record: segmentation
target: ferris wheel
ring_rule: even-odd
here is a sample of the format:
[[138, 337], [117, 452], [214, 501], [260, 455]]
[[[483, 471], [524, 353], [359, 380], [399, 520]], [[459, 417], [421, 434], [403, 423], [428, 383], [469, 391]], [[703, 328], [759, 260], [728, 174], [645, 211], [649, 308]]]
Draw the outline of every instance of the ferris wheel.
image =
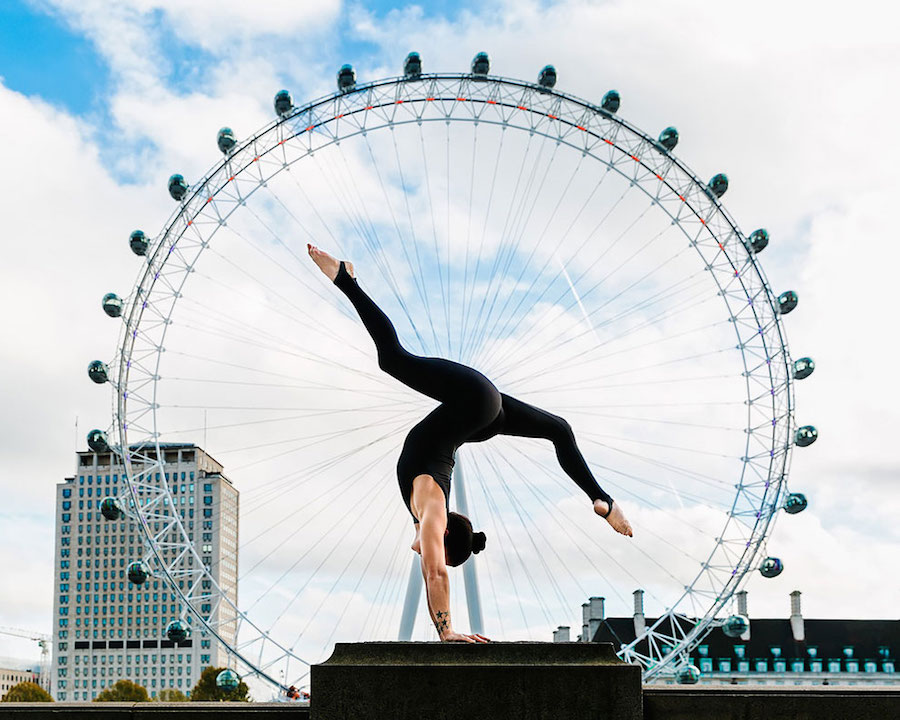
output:
[[[133, 582], [157, 573], [178, 594], [183, 615], [165, 631], [178, 639], [193, 630], [214, 636], [228, 647], [238, 668], [282, 688], [299, 685], [337, 640], [433, 638], [431, 629], [414, 623], [419, 600], [409, 518], [399, 497], [393, 468], [405, 433], [432, 405], [379, 372], [368, 338], [342, 298], [304, 255], [310, 241], [354, 262], [360, 282], [392, 318], [410, 351], [464, 361], [486, 374], [501, 389], [567, 418], [598, 481], [627, 508], [637, 533], [628, 542], [610, 532], [558, 466], [549, 443], [505, 436], [459, 449], [454, 500], [488, 536], [488, 546], [452, 583], [458, 623], [501, 639], [545, 639], [591, 595], [604, 595], [609, 611], [629, 612], [632, 590], [643, 590], [653, 622], [618, 655], [643, 666], [645, 682], [673, 672], [684, 682], [697, 678], [687, 653], [716, 627], [740, 636], [747, 620], [732, 611], [732, 596], [754, 570], [773, 578], [783, 567], [765, 546], [779, 511], [800, 512], [808, 501], [786, 487], [792, 449], [816, 441], [815, 427], [794, 425], [793, 383], [814, 371], [812, 359], [791, 360], [782, 319], [799, 301], [793, 291], [773, 293], [758, 260], [770, 237], [763, 228], [744, 235], [720, 202], [729, 182], [723, 173], [703, 181], [673, 153], [680, 136], [673, 126], [653, 138], [619, 117], [620, 95], [611, 89], [598, 105], [558, 91], [552, 65], [534, 83], [494, 76], [486, 53], [477, 54], [468, 73], [424, 73], [420, 56], [411, 52], [399, 77], [359, 84], [349, 64], [339, 69], [336, 93], [299, 106], [284, 89], [275, 96], [276, 119], [244, 140], [227, 127], [217, 133], [221, 159], [196, 181], [175, 173], [167, 185], [177, 207], [156, 236], [134, 230], [128, 242], [143, 264], [128, 296], [105, 295], [103, 309], [122, 323], [115, 361], [90, 363], [89, 377], [114, 388], [111, 431], [92, 430], [89, 445], [119, 453], [128, 477], [130, 500], [104, 502], [108, 511], [129, 513], [146, 533], [147, 552], [128, 569]], [[163, 463], [165, 442], [196, 440], [200, 436], [240, 491], [239, 591], [218, 583], [176, 503]]]

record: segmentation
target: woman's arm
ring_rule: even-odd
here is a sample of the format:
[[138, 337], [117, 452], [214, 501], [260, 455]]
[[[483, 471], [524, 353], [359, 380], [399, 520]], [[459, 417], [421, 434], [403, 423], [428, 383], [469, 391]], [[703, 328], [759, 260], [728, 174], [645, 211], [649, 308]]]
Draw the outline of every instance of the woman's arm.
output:
[[430, 615], [441, 641], [485, 642], [488, 640], [477, 635], [467, 635], [454, 632], [451, 619], [449, 600], [449, 575], [446, 565], [446, 553], [444, 545], [444, 538], [447, 527], [447, 516], [443, 493], [439, 487], [430, 476], [418, 476], [414, 481], [411, 503], [419, 519], [417, 539], [413, 546], [418, 542], [422, 560], [421, 565], [426, 587], [426, 599]]

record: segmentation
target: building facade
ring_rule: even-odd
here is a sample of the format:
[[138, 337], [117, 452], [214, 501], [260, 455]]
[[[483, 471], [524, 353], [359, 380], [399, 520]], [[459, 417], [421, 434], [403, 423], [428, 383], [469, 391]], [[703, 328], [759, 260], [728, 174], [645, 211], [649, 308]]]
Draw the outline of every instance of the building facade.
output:
[[[123, 509], [133, 507], [122, 467], [112, 453], [78, 452], [76, 474], [57, 485], [54, 578], [54, 655], [51, 670], [51, 693], [59, 701], [89, 701], [122, 678], [144, 685], [152, 697], [168, 687], [189, 694], [205, 667], [227, 665], [226, 649], [193, 621], [194, 635], [176, 644], [164, 634], [169, 622], [184, 617], [184, 608], [175, 590], [152, 562], [147, 565], [154, 573], [138, 586], [127, 579], [127, 566], [146, 556], [146, 538], [128, 511], [116, 520], [105, 520], [99, 509], [104, 498], [113, 497]], [[223, 466], [194, 444], [170, 443], [162, 445], [164, 469], [173, 504], [165, 511], [177, 513], [190, 540], [214, 581], [237, 604], [238, 492], [223, 473]], [[194, 609], [216, 625], [221, 636], [232, 642], [237, 622], [229, 608], [200, 598]], [[167, 538], [173, 546], [161, 544], [164, 563], [187, 571], [196, 568], [193, 553], [184, 554], [175, 530]], [[192, 579], [178, 579], [180, 590], [188, 592]], [[211, 590], [212, 580], [202, 579], [202, 590]], [[151, 531], [160, 531], [159, 521], [147, 523]]]
[[14, 686], [22, 682], [28, 682], [39, 683], [39, 675], [32, 670], [26, 669], [0, 668], [0, 699]]
[[[799, 591], [793, 591], [790, 598], [790, 617], [751, 619], [747, 611], [747, 593], [743, 592], [737, 594], [738, 613], [749, 618], [749, 629], [739, 637], [729, 637], [719, 628], [712, 630], [691, 652], [690, 663], [700, 671], [698, 684], [803, 685], [849, 685], [868, 686], [900, 684], [900, 676], [896, 671], [896, 654], [900, 646], [900, 620], [807, 619], [802, 614]], [[583, 626], [578, 641], [610, 642], [617, 649], [630, 643], [656, 620], [643, 615], [643, 591], [634, 592], [634, 617], [605, 617], [603, 597], [594, 597], [583, 605]], [[569, 627], [561, 626], [554, 634], [554, 641], [569, 640]], [[660, 684], [676, 684], [674, 675], [666, 675], [655, 681]]]

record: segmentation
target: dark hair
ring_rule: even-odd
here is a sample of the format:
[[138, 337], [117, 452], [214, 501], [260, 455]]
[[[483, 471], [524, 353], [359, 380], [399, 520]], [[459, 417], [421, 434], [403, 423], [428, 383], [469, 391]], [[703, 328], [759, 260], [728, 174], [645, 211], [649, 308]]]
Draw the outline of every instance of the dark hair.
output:
[[451, 511], [448, 515], [447, 532], [444, 541], [447, 557], [447, 564], [454, 567], [461, 565], [469, 558], [472, 553], [476, 554], [484, 550], [486, 543], [486, 535], [482, 532], [473, 532], [472, 525], [468, 517]]

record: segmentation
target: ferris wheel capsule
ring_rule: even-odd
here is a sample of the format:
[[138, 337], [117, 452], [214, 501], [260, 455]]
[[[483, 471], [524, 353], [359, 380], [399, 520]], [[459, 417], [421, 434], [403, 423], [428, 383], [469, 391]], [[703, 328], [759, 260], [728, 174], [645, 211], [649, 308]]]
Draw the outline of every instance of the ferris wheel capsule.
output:
[[815, 364], [812, 358], [808, 357], [803, 357], [793, 362], [793, 377], [797, 380], [801, 380], [809, 377], [815, 371]]
[[745, 615], [736, 614], [728, 617], [722, 626], [723, 633], [727, 636], [733, 638], [738, 638], [745, 634], [749, 628], [749, 620]]
[[479, 52], [474, 57], [471, 63], [471, 73], [476, 76], [487, 76], [490, 70], [490, 61], [488, 53], [484, 52]]
[[763, 228], [759, 228], [751, 233], [749, 237], [749, 242], [750, 248], [754, 254], [761, 252], [769, 244], [769, 234], [767, 230]]
[[274, 108], [278, 116], [283, 117], [290, 113], [293, 108], [293, 103], [291, 94], [287, 89], [282, 89], [275, 94], [274, 101]]
[[797, 293], [789, 290], [782, 293], [778, 298], [778, 307], [780, 314], [785, 315], [794, 310], [797, 306], [799, 299]]
[[782, 561], [776, 557], [769, 556], [764, 559], [759, 569], [760, 573], [767, 578], [773, 578], [781, 574], [784, 568]]
[[811, 425], [799, 427], [795, 434], [795, 442], [798, 447], [807, 447], [813, 444], [817, 440], [818, 432], [816, 428]]
[[345, 93], [354, 90], [356, 83], [356, 74], [351, 64], [344, 64], [339, 70], [337, 74], [337, 86], [340, 91]]
[[716, 198], [720, 198], [724, 195], [728, 188], [729, 183], [727, 175], [723, 173], [718, 173], [710, 179], [707, 188], [714, 194]]
[[142, 561], [134, 561], [127, 566], [126, 573], [128, 580], [135, 585], [141, 585], [152, 575], [146, 564]]
[[92, 429], [87, 436], [87, 443], [92, 452], [103, 453], [110, 451], [107, 434], [103, 431], [99, 429]]
[[613, 114], [617, 112], [620, 106], [620, 95], [618, 91], [613, 89], [608, 91], [604, 96], [601, 102], [601, 108], [606, 111]]
[[167, 626], [165, 630], [166, 637], [171, 641], [179, 643], [187, 639], [190, 635], [190, 627], [184, 620], [172, 620]]
[[701, 675], [700, 670], [692, 664], [686, 664], [680, 666], [675, 673], [675, 679], [678, 684], [694, 684], [698, 683]]
[[658, 140], [659, 144], [668, 151], [674, 150], [679, 140], [679, 134], [677, 130], [674, 126], [669, 126], [660, 133]]
[[175, 200], [180, 202], [185, 196], [188, 190], [188, 186], [182, 174], [176, 174], [171, 175], [168, 181], [168, 190], [171, 197]]
[[557, 81], [557, 73], [554, 66], [547, 64], [540, 72], [538, 78], [538, 84], [542, 87], [550, 89], [554, 87]]
[[121, 316], [123, 308], [123, 301], [114, 293], [107, 293], [102, 300], [102, 307], [104, 311], [109, 317], [116, 318]]
[[217, 146], [222, 153], [226, 155], [230, 153], [232, 149], [236, 146], [237, 142], [232, 129], [229, 127], [223, 127], [218, 131], [217, 138]]
[[138, 229], [132, 232], [129, 239], [130, 248], [135, 255], [142, 256], [146, 255], [149, 245], [149, 241], [144, 231]]
[[228, 667], [217, 674], [216, 679], [216, 686], [224, 690], [235, 690], [239, 685], [241, 680], [237, 673]]
[[99, 384], [107, 383], [109, 370], [107, 364], [99, 360], [93, 360], [88, 367], [88, 375], [93, 382]]
[[408, 78], [416, 78], [420, 76], [422, 72], [422, 63], [420, 55], [418, 52], [410, 52], [406, 57], [404, 63], [404, 75]]
[[100, 510], [104, 518], [110, 521], [115, 521], [119, 519], [122, 513], [121, 509], [118, 504], [115, 498], [108, 496], [101, 501]]
[[796, 514], [801, 512], [807, 508], [808, 504], [806, 496], [801, 493], [790, 493], [783, 504], [783, 509], [789, 514]]

